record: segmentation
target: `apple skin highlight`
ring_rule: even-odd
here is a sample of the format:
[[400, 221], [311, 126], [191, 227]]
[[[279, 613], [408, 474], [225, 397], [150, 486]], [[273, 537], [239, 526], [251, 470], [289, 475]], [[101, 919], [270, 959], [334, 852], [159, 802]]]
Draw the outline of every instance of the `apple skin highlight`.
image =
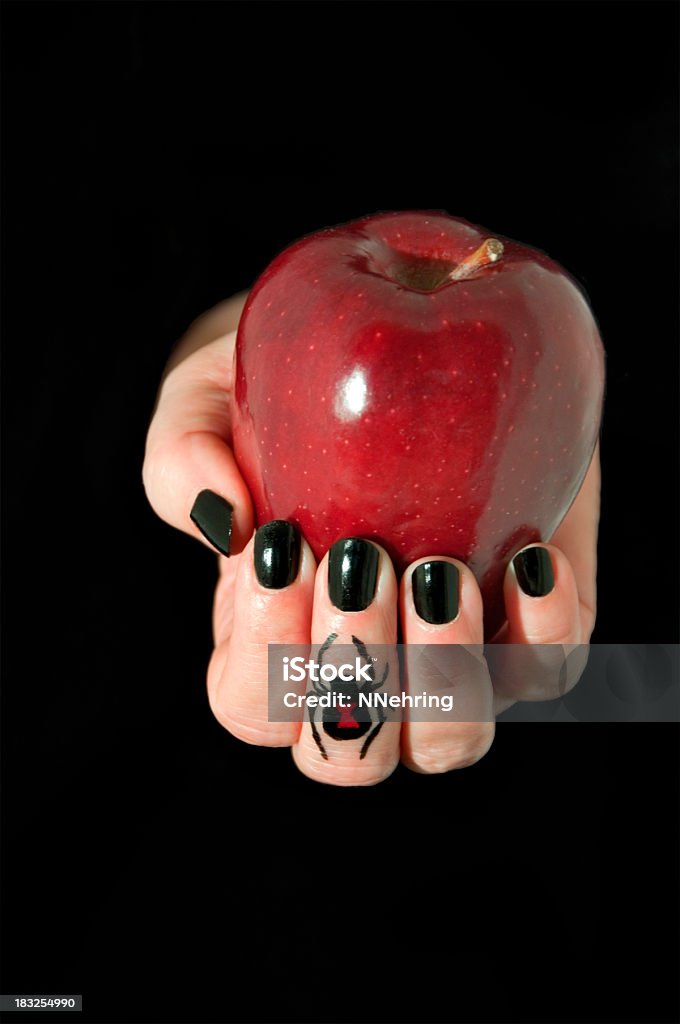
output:
[[509, 560], [526, 543], [550, 539], [579, 491], [598, 438], [604, 387], [604, 354], [596, 323], [582, 291], [565, 270], [542, 252], [440, 212], [401, 212], [375, 215], [303, 238], [286, 249], [269, 265], [251, 290], [239, 325], [235, 354], [234, 451], [254, 502], [258, 525], [276, 518], [296, 523], [319, 559], [338, 538], [356, 536], [376, 540], [388, 550], [398, 572], [419, 556], [450, 555], [468, 563], [481, 585], [485, 610], [485, 636], [492, 637], [504, 621], [502, 583]]

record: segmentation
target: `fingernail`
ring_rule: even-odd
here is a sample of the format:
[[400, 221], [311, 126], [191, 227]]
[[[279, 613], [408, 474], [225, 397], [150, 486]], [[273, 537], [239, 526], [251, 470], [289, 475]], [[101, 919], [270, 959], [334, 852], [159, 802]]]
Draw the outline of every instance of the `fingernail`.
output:
[[334, 606], [344, 612], [361, 611], [371, 605], [375, 592], [379, 561], [379, 550], [371, 543], [355, 537], [337, 541], [330, 550], [328, 576], [329, 596]]
[[300, 536], [295, 527], [287, 521], [274, 520], [260, 527], [255, 534], [254, 551], [254, 562], [257, 579], [262, 586], [269, 589], [282, 589], [291, 584], [298, 574], [300, 551]]
[[414, 603], [418, 617], [431, 624], [442, 624], [452, 622], [458, 615], [460, 572], [454, 564], [443, 561], [431, 561], [419, 565], [412, 574], [412, 586]]
[[206, 539], [223, 555], [229, 556], [232, 527], [233, 508], [224, 498], [212, 491], [207, 489], [200, 492], [196, 498], [190, 513], [191, 519]]
[[554, 574], [550, 554], [546, 548], [536, 546], [525, 549], [513, 558], [513, 566], [519, 586], [526, 595], [533, 597], [539, 597], [547, 595], [554, 587]]

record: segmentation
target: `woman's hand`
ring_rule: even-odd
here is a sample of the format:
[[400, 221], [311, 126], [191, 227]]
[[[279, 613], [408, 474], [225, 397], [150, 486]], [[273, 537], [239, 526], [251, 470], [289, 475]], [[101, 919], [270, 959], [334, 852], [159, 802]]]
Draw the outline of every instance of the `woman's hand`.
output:
[[[166, 368], [148, 435], [143, 475], [149, 502], [162, 519], [222, 552], [213, 615], [215, 647], [208, 670], [208, 694], [213, 713], [230, 732], [249, 743], [292, 747], [297, 766], [312, 779], [340, 785], [371, 785], [389, 776], [400, 759], [417, 772], [442, 772], [472, 764], [488, 750], [494, 735], [494, 715], [517, 700], [539, 700], [559, 695], [538, 647], [520, 661], [508, 657], [513, 649], [499, 648], [500, 658], [478, 661], [468, 689], [472, 710], [470, 721], [385, 723], [366, 732], [349, 723], [346, 734], [362, 732], [347, 743], [327, 734], [318, 723], [268, 722], [268, 644], [323, 644], [332, 635], [345, 644], [395, 645], [399, 620], [405, 645], [483, 645], [482, 600], [475, 577], [462, 562], [440, 556], [421, 559], [410, 566], [398, 584], [389, 556], [378, 546], [359, 538], [339, 542], [317, 565], [309, 545], [289, 523], [268, 523], [255, 533], [251, 499], [231, 452], [232, 359], [236, 328], [245, 296], [235, 296], [200, 317], [179, 343]], [[599, 454], [597, 450], [579, 495], [549, 545], [532, 545], [516, 556], [504, 579], [507, 623], [495, 641], [513, 645], [587, 645], [595, 622], [596, 541], [599, 512]], [[582, 656], [561, 684], [560, 694], [576, 682], [586, 660]], [[419, 693], [418, 663], [409, 668], [409, 690]]]

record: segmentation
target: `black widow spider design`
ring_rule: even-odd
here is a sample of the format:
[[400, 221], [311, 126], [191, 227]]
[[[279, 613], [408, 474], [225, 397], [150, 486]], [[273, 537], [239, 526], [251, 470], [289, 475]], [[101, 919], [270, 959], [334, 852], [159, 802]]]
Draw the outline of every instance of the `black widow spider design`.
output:
[[[331, 682], [320, 680], [312, 680], [313, 691], [320, 696], [334, 694], [343, 699], [344, 707], [309, 707], [309, 716], [313, 737], [324, 760], [329, 759], [315, 720], [316, 715], [320, 710], [323, 731], [332, 739], [342, 741], [358, 739], [365, 736], [359, 755], [360, 760], [364, 758], [370, 746], [380, 731], [387, 717], [383, 709], [372, 705], [360, 707], [360, 695], [370, 695], [384, 685], [389, 673], [389, 662], [379, 681], [375, 681], [375, 670], [365, 645], [358, 637], [352, 635], [352, 641], [359, 655], [368, 665], [366, 672], [371, 682], [344, 681], [338, 677]], [[318, 655], [319, 670], [325, 654], [337, 638], [337, 633], [331, 633], [320, 649]]]

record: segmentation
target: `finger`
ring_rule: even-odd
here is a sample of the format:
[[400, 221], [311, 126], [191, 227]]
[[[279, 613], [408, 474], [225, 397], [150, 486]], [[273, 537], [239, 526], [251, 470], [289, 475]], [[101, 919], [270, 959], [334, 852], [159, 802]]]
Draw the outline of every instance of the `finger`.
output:
[[[597, 537], [600, 511], [600, 488], [601, 484], [599, 442], [598, 441], [585, 478], [577, 496], [562, 523], [553, 536], [550, 550], [558, 549], [566, 558], [576, 584], [580, 629], [579, 640], [581, 645], [587, 645], [594, 627], [596, 612]], [[555, 652], [544, 651], [543, 660], [537, 654], [509, 648], [505, 651], [489, 648], [489, 657], [494, 683], [494, 708], [496, 716], [514, 703], [515, 699], [544, 699], [560, 695], [573, 686], [580, 676], [587, 661], [587, 649], [582, 646], [569, 653], [567, 669], [559, 683], [555, 682]], [[518, 639], [530, 628], [526, 623], [522, 625], [518, 615], [512, 624], [507, 622], [494, 642], [504, 644]], [[543, 685], [527, 685], [532, 674], [543, 678]], [[500, 670], [502, 657], [507, 663], [504, 672]], [[546, 686], [546, 677], [552, 677], [552, 682]], [[514, 684], [511, 678], [523, 675], [524, 679], [516, 678]], [[561, 581], [565, 580], [565, 573], [561, 573]], [[528, 657], [532, 659], [533, 665], [527, 662]], [[533, 689], [535, 698], [529, 695]]]
[[[389, 776], [398, 763], [400, 722], [384, 720], [387, 714], [384, 710], [364, 707], [359, 713], [360, 693], [385, 692], [391, 687], [398, 688], [398, 664], [394, 655], [397, 633], [397, 584], [392, 563], [383, 548], [361, 539], [339, 540], [320, 563], [316, 577], [312, 623], [312, 643], [327, 652], [337, 643], [345, 653], [349, 650], [365, 664], [372, 656], [378, 657], [372, 682], [347, 683], [343, 695], [351, 709], [344, 711], [309, 708], [310, 720], [303, 723], [298, 744], [293, 749], [295, 761], [303, 773], [318, 781], [339, 785], [374, 785]], [[312, 685], [318, 694], [324, 689], [323, 683]], [[340, 684], [334, 684], [336, 694], [341, 690]], [[322, 651], [316, 658], [321, 661]]]
[[231, 422], [232, 360], [235, 336], [233, 332], [209, 343], [193, 352], [171, 370], [163, 381], [153, 419], [148, 432], [143, 478], [148, 499], [159, 516], [171, 525], [211, 545], [223, 554], [234, 554], [242, 549], [253, 530], [253, 513], [249, 492], [239, 472], [230, 446]]
[[551, 544], [562, 551], [568, 560], [575, 577], [579, 603], [579, 615], [581, 622], [581, 643], [588, 643], [595, 625], [596, 607], [597, 540], [600, 510], [601, 475], [599, 441], [580, 490], [565, 519], [551, 539]]
[[216, 647], [208, 670], [208, 695], [213, 712], [222, 725], [239, 738], [249, 743], [271, 746], [290, 746], [296, 741], [300, 730], [300, 722], [268, 722], [268, 644], [309, 644], [316, 564], [310, 548], [292, 524], [275, 521], [260, 528], [239, 557], [232, 590], [233, 602], [225, 601], [219, 584], [215, 604]]
[[578, 591], [575, 577], [567, 557], [555, 545], [529, 545], [517, 554], [508, 568], [504, 582], [504, 596], [508, 625], [503, 644], [490, 646], [487, 655], [495, 691], [500, 696], [517, 700], [548, 700], [562, 695], [574, 684], [580, 673], [574, 673], [579, 661], [578, 654], [567, 663], [566, 656], [574, 652], [581, 641], [581, 623]]
[[412, 770], [430, 773], [439, 773], [473, 764], [487, 752], [494, 737], [493, 696], [491, 682], [483, 657], [483, 631], [482, 598], [474, 574], [462, 563], [450, 557], [422, 558], [408, 568], [401, 581], [400, 608], [403, 638], [405, 645], [406, 689], [410, 697], [434, 692], [432, 670], [436, 678], [445, 680], [448, 692], [453, 698], [453, 710], [448, 713], [440, 713], [436, 721], [415, 720], [418, 713], [407, 708], [401, 736], [402, 760]]

